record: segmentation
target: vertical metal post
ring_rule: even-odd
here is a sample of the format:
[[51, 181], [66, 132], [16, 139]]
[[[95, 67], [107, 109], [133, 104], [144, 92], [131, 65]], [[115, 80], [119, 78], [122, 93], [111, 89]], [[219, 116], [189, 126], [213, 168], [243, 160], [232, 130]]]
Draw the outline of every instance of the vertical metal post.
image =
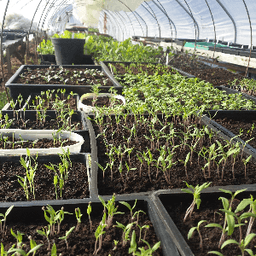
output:
[[104, 13], [104, 22], [103, 31], [105, 35], [107, 32], [107, 16], [105, 12]]
[[245, 74], [245, 78], [247, 75], [248, 71], [250, 62], [252, 47], [253, 47], [252, 44], [252, 28], [250, 16], [248, 8], [246, 4], [245, 0], [242, 0], [245, 6], [245, 7], [247, 14], [249, 22], [250, 28], [250, 41], [251, 43], [250, 48], [250, 52], [249, 56], [248, 63]]

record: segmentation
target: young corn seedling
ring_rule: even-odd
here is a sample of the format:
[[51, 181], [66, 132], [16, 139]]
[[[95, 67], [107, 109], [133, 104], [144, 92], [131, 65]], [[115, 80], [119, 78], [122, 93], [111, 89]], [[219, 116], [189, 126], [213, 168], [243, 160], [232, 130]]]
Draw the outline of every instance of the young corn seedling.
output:
[[97, 228], [95, 232], [95, 239], [96, 237], [95, 245], [95, 249], [93, 255], [97, 255], [100, 250], [101, 250], [102, 246], [103, 238], [103, 234], [107, 233], [106, 232], [105, 230], [104, 232], [104, 228], [108, 225], [106, 224], [105, 223], [106, 214], [105, 214], [102, 219], [102, 220]]
[[90, 230], [92, 233], [92, 227], [91, 214], [92, 210], [91, 203], [91, 202], [88, 203], [87, 212], [87, 213], [90, 225]]
[[181, 189], [182, 191], [193, 195], [193, 200], [192, 202], [186, 211], [185, 216], [183, 220], [185, 222], [187, 218], [187, 217], [191, 217], [192, 214], [194, 210], [195, 205], [197, 205], [197, 209], [199, 209], [201, 202], [200, 193], [201, 195], [202, 190], [210, 186], [211, 182], [206, 182], [200, 186], [198, 185], [196, 185], [196, 187], [191, 186], [193, 185], [189, 185], [185, 180], [184, 182], [186, 183], [187, 187], [192, 189], [192, 191], [189, 189]]
[[13, 205], [9, 207], [4, 214], [2, 213], [0, 213], [0, 219], [1, 217], [0, 222], [0, 232], [3, 234], [5, 234], [6, 224], [7, 217], [10, 213], [14, 206], [15, 205]]
[[50, 230], [49, 226], [47, 227], [42, 227], [42, 230], [37, 230], [37, 233], [41, 235], [41, 236], [45, 236], [47, 240], [48, 244], [47, 250], [50, 250], [50, 241], [49, 237], [50, 233]]
[[243, 162], [245, 167], [244, 174], [245, 172], [245, 179], [247, 176], [247, 168], [246, 168], [248, 163], [252, 157], [252, 155], [249, 155], [251, 156], [247, 156], [249, 157], [245, 159], [242, 159]]
[[220, 225], [215, 223], [211, 223], [205, 226], [206, 227], [217, 227], [221, 229], [222, 231], [221, 237], [219, 241], [218, 247], [221, 248], [225, 238], [226, 231], [229, 236], [233, 234], [235, 226], [234, 223], [235, 223], [234, 219], [234, 215], [226, 213], [229, 212], [230, 212], [232, 207], [233, 202], [236, 196], [246, 190], [246, 189], [237, 190], [234, 194], [230, 191], [229, 190], [219, 189], [221, 191], [225, 193], [227, 193], [231, 195], [231, 199], [229, 203], [229, 201], [227, 198], [223, 197], [218, 198], [222, 201], [223, 208], [222, 211], [225, 212], [225, 217], [223, 226]]
[[116, 221], [117, 226], [116, 224], [115, 227], [121, 228], [123, 230], [122, 237], [122, 246], [125, 246], [127, 243], [128, 242], [130, 233], [132, 228], [135, 223], [136, 225], [136, 222], [128, 223], [126, 226]]
[[64, 240], [65, 240], [66, 245], [67, 249], [69, 248], [68, 245], [68, 241], [67, 240], [70, 235], [75, 228], [75, 226], [71, 227], [68, 231], [67, 230], [65, 236], [59, 237], [59, 239]]
[[202, 236], [200, 230], [200, 226], [201, 224], [206, 222], [206, 220], [203, 220], [199, 221], [196, 227], [192, 227], [189, 231], [187, 236], [188, 240], [191, 238], [195, 230], [197, 230], [199, 236], [200, 242], [199, 246], [202, 250], [203, 246], [203, 241]]
[[147, 234], [146, 229], [147, 231], [150, 227], [151, 226], [147, 225], [140, 226], [138, 223], [137, 226], [139, 229], [140, 230], [139, 235], [139, 241], [141, 241], [142, 234], [142, 230], [145, 229], [145, 231], [144, 235], [143, 240], [146, 240], [146, 232]]
[[[25, 187], [24, 183], [26, 183], [26, 182], [25, 178], [28, 180], [29, 184], [30, 192], [33, 196], [34, 200], [35, 198], [35, 187], [34, 180], [36, 172], [38, 165], [37, 161], [38, 155], [38, 154], [34, 157], [31, 156], [29, 149], [25, 149], [27, 153], [25, 158], [24, 159], [21, 155], [20, 160], [21, 165], [25, 168], [26, 172], [26, 176], [23, 180], [20, 176], [21, 181], [22, 181], [24, 186], [23, 188]], [[28, 195], [28, 193], [26, 193], [27, 197]], [[28, 196], [27, 198], [28, 201]]]
[[131, 254], [131, 252], [133, 256], [150, 256], [160, 247], [161, 243], [160, 241], [155, 244], [151, 249], [151, 247], [147, 241], [143, 240], [142, 241], [146, 244], [148, 248], [147, 250], [143, 247], [141, 247], [137, 248], [141, 251], [137, 251], [136, 235], [135, 230], [133, 230], [131, 238], [130, 245], [128, 253]]
[[235, 211], [235, 213], [239, 212], [243, 210], [248, 206], [250, 206], [250, 209], [246, 212], [242, 214], [245, 218], [248, 217], [250, 217], [250, 220], [247, 228], [246, 235], [247, 237], [251, 232], [251, 230], [256, 217], [256, 199], [255, 201], [252, 195], [251, 196], [249, 199], [244, 199], [240, 202]]
[[115, 207], [115, 195], [114, 193], [112, 197], [106, 204], [102, 197], [98, 196], [98, 198], [99, 198], [101, 202], [104, 207], [104, 212], [106, 208], [107, 210], [107, 221], [106, 219], [107, 228], [110, 228], [112, 226], [113, 216], [117, 214], [124, 214], [124, 212], [119, 212], [117, 211], [118, 207], [119, 206]]
[[137, 199], [136, 199], [133, 206], [131, 208], [130, 204], [124, 201], [120, 201], [119, 203], [126, 206], [129, 210], [130, 211], [131, 221], [133, 221], [135, 219], [133, 215], [133, 211], [135, 208], [137, 203]]
[[[61, 224], [64, 219], [65, 214], [73, 215], [73, 213], [70, 213], [66, 211], [64, 211], [64, 207], [61, 207], [61, 209], [57, 211], [56, 210], [55, 217], [55, 221], [56, 219], [58, 229], [57, 230], [57, 234], [61, 233], [60, 232], [60, 228]], [[53, 213], [52, 209], [51, 210]]]
[[24, 233], [22, 233], [18, 231], [17, 230], [17, 234], [15, 234], [15, 233], [12, 229], [11, 227], [10, 231], [13, 237], [16, 238], [16, 245], [18, 249], [22, 249], [22, 245], [23, 247], [22, 242]]
[[81, 218], [83, 215], [83, 213], [82, 215], [79, 207], [77, 208], [75, 208], [75, 213], [77, 221], [76, 230], [77, 231], [78, 231], [81, 223]]

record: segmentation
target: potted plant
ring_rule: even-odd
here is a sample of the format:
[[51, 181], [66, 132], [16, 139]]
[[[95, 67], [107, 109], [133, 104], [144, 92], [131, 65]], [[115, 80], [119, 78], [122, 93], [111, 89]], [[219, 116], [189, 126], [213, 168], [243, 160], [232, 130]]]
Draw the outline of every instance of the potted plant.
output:
[[51, 63], [56, 64], [56, 61], [54, 53], [54, 48], [53, 44], [51, 40], [47, 40], [47, 42], [44, 38], [41, 43], [38, 45], [37, 50], [37, 51], [40, 55], [42, 59], [41, 64], [47, 63]]
[[84, 55], [85, 39], [85, 35], [81, 33], [75, 34], [77, 33], [72, 33], [66, 30], [62, 35], [55, 34], [52, 38], [51, 40], [54, 46], [55, 52], [56, 61], [57, 65], [61, 65], [82, 64], [94, 64], [94, 62], [91, 55]]

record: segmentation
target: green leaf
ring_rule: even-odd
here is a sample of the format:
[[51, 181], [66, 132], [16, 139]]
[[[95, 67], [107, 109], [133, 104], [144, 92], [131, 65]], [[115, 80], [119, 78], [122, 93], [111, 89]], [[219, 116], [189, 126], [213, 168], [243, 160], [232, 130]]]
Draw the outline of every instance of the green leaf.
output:
[[224, 228], [219, 224], [215, 223], [211, 223], [205, 226], [206, 227], [214, 227], [222, 229]]
[[239, 244], [236, 240], [232, 239], [228, 239], [230, 240], [227, 240], [222, 244], [221, 249], [222, 249], [226, 246], [230, 244], [235, 244], [239, 245]]
[[192, 237], [193, 233], [196, 229], [198, 227], [192, 227], [189, 231], [187, 236], [188, 240]]
[[245, 248], [256, 235], [255, 233], [249, 233], [251, 234], [247, 235], [244, 241], [244, 246]]
[[221, 256], [225, 256], [223, 254], [217, 251], [209, 251], [208, 254], [215, 254]]
[[243, 199], [239, 204], [236, 209], [235, 212], [236, 213], [245, 209], [245, 207], [246, 207], [252, 203], [251, 199]]

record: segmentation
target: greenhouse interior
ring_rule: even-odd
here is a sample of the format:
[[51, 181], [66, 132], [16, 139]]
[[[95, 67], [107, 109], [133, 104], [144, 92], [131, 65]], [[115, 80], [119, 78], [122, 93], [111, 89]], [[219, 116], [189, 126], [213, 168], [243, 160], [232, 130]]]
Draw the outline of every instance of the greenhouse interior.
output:
[[256, 0], [26, 0], [0, 0], [0, 206], [0, 255], [99, 256], [129, 255], [136, 256], [203, 256], [210, 254], [221, 256], [256, 256], [256, 35]]

